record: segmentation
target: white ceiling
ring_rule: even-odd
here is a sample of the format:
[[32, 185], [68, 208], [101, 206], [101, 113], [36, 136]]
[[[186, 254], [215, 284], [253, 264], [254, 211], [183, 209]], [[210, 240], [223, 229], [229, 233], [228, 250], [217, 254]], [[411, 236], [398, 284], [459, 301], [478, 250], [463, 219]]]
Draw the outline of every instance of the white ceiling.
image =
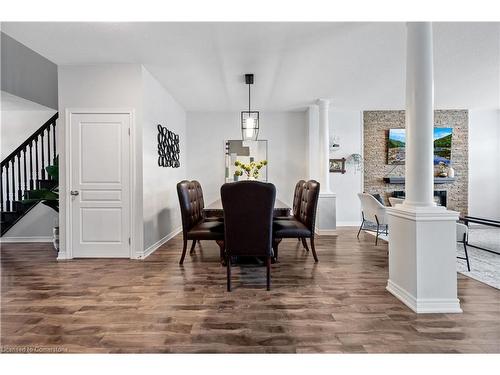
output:
[[[255, 82], [252, 89], [252, 101], [258, 110], [301, 110], [318, 98], [330, 98], [335, 109], [399, 109], [404, 107], [405, 53], [405, 23], [2, 23], [3, 31], [57, 64], [142, 63], [188, 111], [217, 111], [240, 110], [247, 105], [247, 89], [242, 76], [246, 73], [255, 73]], [[500, 108], [500, 23], [435, 23], [434, 27], [435, 73], [435, 102], [437, 108]]]

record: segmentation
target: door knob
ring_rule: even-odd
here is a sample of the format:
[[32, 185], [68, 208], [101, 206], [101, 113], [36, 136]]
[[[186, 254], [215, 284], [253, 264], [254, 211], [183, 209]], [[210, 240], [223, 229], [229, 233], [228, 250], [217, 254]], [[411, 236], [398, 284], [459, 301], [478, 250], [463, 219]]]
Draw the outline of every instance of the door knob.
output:
[[79, 191], [75, 190], [71, 190], [73, 191], [70, 191], [70, 194], [73, 196], [77, 196], [79, 195]]

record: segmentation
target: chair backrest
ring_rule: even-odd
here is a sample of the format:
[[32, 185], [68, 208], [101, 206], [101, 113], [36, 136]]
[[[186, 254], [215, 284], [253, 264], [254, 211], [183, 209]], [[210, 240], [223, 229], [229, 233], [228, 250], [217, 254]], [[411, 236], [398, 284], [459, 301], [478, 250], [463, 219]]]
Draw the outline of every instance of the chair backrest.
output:
[[203, 219], [203, 210], [204, 206], [203, 193], [200, 183], [195, 180], [191, 181], [183, 180], [177, 184], [177, 191], [179, 199], [182, 220], [183, 232], [187, 232]]
[[320, 188], [320, 183], [314, 180], [308, 180], [303, 186], [301, 197], [300, 208], [298, 220], [304, 224], [308, 229], [314, 233], [316, 214], [318, 200], [319, 196]]
[[365, 220], [367, 220], [375, 223], [378, 221], [379, 224], [387, 224], [386, 207], [380, 203], [377, 199], [370, 194], [366, 193], [358, 193], [358, 196], [361, 202], [361, 206], [362, 210]]
[[292, 213], [294, 217], [298, 219], [300, 215], [300, 208], [302, 192], [306, 181], [302, 180], [299, 180], [296, 185], [295, 188], [294, 193], [293, 204]]
[[225, 241], [226, 252], [231, 255], [272, 256], [272, 227], [273, 213], [276, 194], [276, 189], [273, 184], [254, 181], [242, 181], [223, 184], [221, 188], [221, 196], [224, 213]]

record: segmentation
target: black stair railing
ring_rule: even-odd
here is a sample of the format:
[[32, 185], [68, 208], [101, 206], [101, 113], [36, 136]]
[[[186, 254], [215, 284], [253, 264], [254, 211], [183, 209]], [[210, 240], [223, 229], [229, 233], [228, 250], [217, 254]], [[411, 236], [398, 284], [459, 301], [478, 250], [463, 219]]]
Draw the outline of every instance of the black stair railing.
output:
[[15, 211], [15, 207], [14, 202], [21, 201], [27, 191], [38, 188], [38, 180], [51, 179], [45, 172], [45, 168], [53, 163], [57, 155], [56, 142], [56, 121], [58, 118], [58, 112], [29, 137], [17, 148], [1, 162], [0, 169], [0, 212], [10, 212]]

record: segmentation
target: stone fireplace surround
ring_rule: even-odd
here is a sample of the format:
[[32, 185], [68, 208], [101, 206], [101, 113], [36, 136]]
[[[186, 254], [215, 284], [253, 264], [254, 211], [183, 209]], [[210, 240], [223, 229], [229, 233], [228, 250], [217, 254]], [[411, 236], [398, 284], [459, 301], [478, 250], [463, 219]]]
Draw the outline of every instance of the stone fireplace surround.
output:
[[[387, 140], [389, 129], [405, 127], [405, 112], [401, 110], [382, 110], [378, 111], [363, 111], [364, 167], [364, 191], [368, 193], [379, 193], [387, 205], [389, 205], [388, 198], [396, 192], [404, 191], [404, 184], [394, 184], [384, 182], [383, 178], [391, 176], [404, 176], [405, 165], [387, 165]], [[436, 110], [434, 114], [435, 127], [453, 127], [452, 150], [452, 165], [455, 170], [455, 182], [436, 184], [433, 190], [446, 192], [446, 205], [448, 209], [459, 211], [461, 215], [467, 214], [468, 200], [468, 110]]]

